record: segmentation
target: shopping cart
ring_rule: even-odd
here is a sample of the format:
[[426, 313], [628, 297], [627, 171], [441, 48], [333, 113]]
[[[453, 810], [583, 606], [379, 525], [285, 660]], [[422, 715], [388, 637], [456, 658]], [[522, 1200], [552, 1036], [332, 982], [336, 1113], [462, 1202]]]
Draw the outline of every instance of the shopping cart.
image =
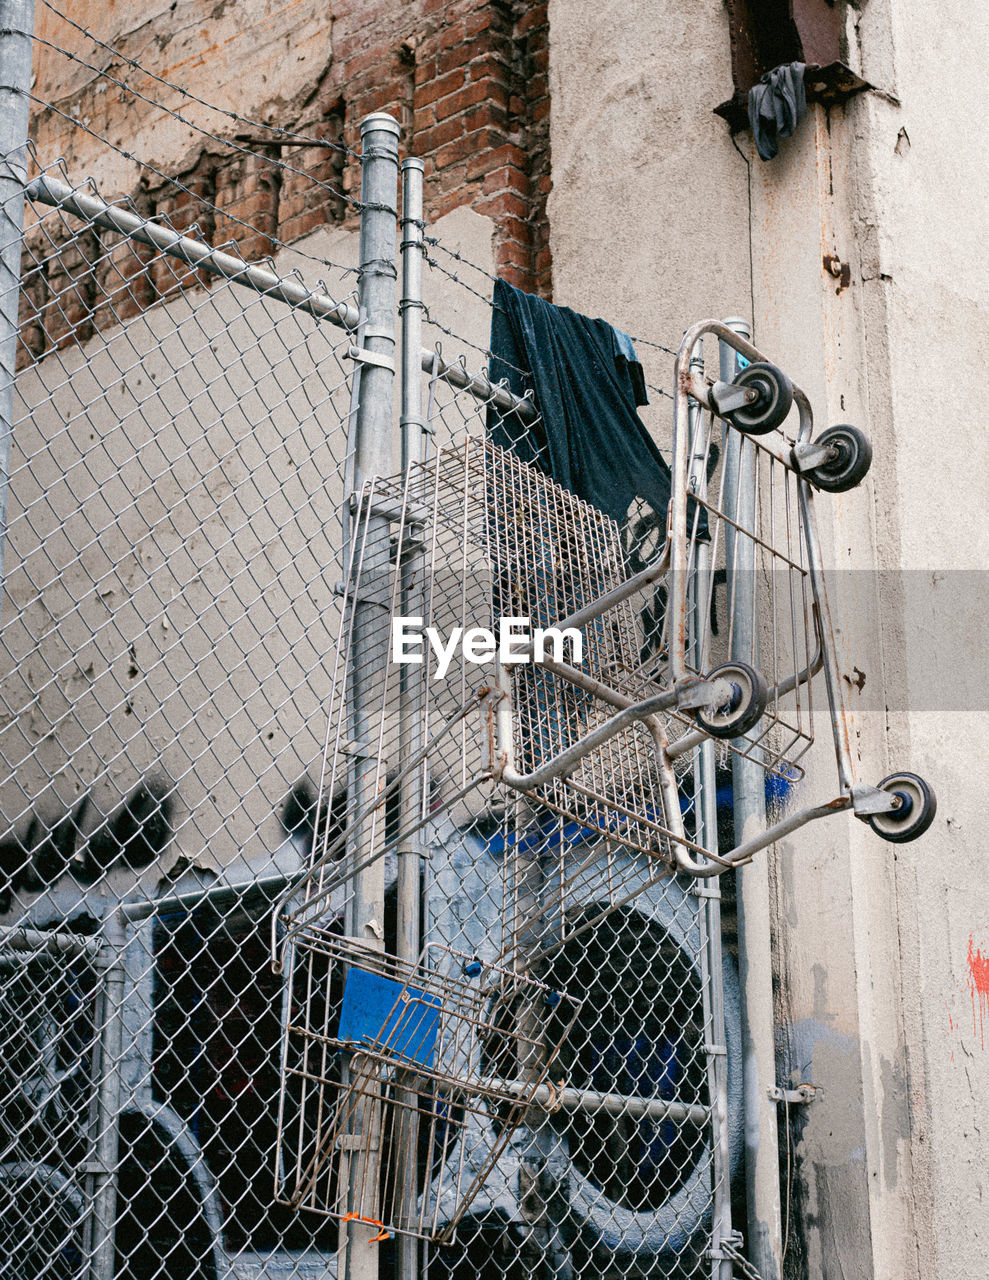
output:
[[[398, 1232], [440, 1242], [448, 1240], [531, 1105], [555, 1097], [551, 1069], [581, 1007], [572, 997], [524, 975], [438, 945], [428, 945], [418, 963], [404, 962], [322, 928], [310, 927], [291, 946], [287, 985], [292, 1002], [283, 1037], [283, 1090], [279, 1119], [280, 1160], [275, 1194], [280, 1203], [375, 1227], [374, 1241]], [[479, 1160], [468, 1160], [461, 1135], [474, 1122], [497, 1132]]]
[[[897, 772], [874, 786], [856, 781], [813, 509], [814, 489], [841, 493], [862, 481], [872, 460], [869, 441], [855, 426], [833, 426], [814, 440], [808, 398], [750, 344], [724, 325], [706, 320], [687, 331], [677, 358], [670, 503], [665, 544], [643, 569], [628, 573], [638, 551], [615, 521], [486, 438], [443, 449], [402, 477], [370, 480], [354, 502], [351, 559], [343, 595], [323, 789], [332, 810], [285, 937], [326, 916], [343, 915], [354, 878], [393, 849], [423, 849], [414, 837], [443, 813], [463, 831], [497, 822], [514, 916], [505, 929], [503, 955], [563, 937], [568, 902], [591, 899], [612, 911], [670, 872], [702, 877], [720, 874], [815, 819], [850, 809], [890, 842], [912, 841], [930, 826], [937, 804], [932, 790], [918, 775]], [[814, 739], [814, 676], [822, 671], [838, 769], [839, 795], [826, 803], [794, 809], [732, 849], [715, 851], [701, 844], [680, 784], [700, 743], [712, 738], [758, 765], [774, 795], [792, 792]], [[704, 338], [733, 350], [745, 366], [729, 381], [706, 376], [700, 353]], [[547, 884], [555, 885], [556, 908], [547, 902]], [[526, 908], [527, 880], [539, 886]], [[785, 427], [795, 404], [797, 428]]]

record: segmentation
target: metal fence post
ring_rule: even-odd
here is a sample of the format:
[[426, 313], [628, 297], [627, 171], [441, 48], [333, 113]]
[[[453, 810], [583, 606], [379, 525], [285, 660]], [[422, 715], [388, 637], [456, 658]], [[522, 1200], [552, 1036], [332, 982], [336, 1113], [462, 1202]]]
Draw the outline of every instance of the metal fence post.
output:
[[[781, 1272], [781, 1217], [777, 1112], [768, 1092], [776, 1085], [768, 858], [760, 857], [736, 871], [743, 1058], [743, 1098], [749, 1258], [764, 1280], [777, 1280]], [[736, 431], [726, 429], [724, 471], [727, 514], [737, 522], [738, 532], [729, 529], [726, 534], [726, 560], [729, 574], [728, 597], [732, 602], [732, 656], [758, 667], [758, 620], [755, 614], [755, 541], [742, 531], [755, 529], [757, 496], [755, 446]], [[735, 754], [733, 758], [734, 829], [737, 844], [765, 829], [765, 773], [758, 762]], [[737, 354], [725, 343], [720, 344], [720, 378], [730, 382], [737, 372]], [[746, 339], [750, 337], [750, 327], [744, 320], [730, 319], [723, 323]]]
[[88, 1170], [93, 1206], [91, 1248], [89, 1274], [92, 1280], [113, 1280], [115, 1272], [119, 1128], [123, 1079], [123, 1026], [125, 995], [124, 948], [125, 935], [123, 922], [116, 912], [111, 912], [105, 921], [99, 963], [104, 974], [103, 995], [100, 1004], [98, 1071], [93, 1116], [93, 1164]]
[[24, 192], [26, 181], [29, 99], [33, 43], [34, 0], [3, 0], [0, 10], [0, 196], [0, 589], [4, 580], [4, 556], [7, 528], [7, 508], [12, 437], [14, 386], [19, 324], [19, 293], [23, 232]]
[[[401, 458], [403, 474], [426, 457], [427, 434], [422, 412], [422, 364], [423, 160], [409, 157], [402, 164], [403, 193], [402, 197], [401, 400]], [[421, 847], [418, 839], [404, 842], [397, 851], [396, 915], [397, 919], [396, 953], [401, 958], [415, 962], [420, 952], [421, 872]], [[425, 705], [425, 666], [405, 665], [400, 672], [399, 719], [399, 762], [408, 761], [422, 745]], [[409, 1109], [405, 1150], [399, 1154], [404, 1163], [395, 1180], [399, 1188], [409, 1187], [408, 1200], [402, 1202], [401, 1215], [415, 1216], [418, 1129], [415, 1094], [407, 1094], [401, 1099]], [[402, 615], [423, 617], [425, 554], [415, 549], [400, 564]], [[422, 809], [427, 778], [425, 763], [402, 783], [400, 797], [402, 829], [414, 829]], [[397, 1239], [396, 1274], [399, 1280], [417, 1280], [419, 1252], [418, 1239], [402, 1234]]]
[[[731, 1235], [730, 1174], [727, 1105], [727, 1054], [708, 1052], [708, 1079], [712, 1109], [712, 1167], [713, 1171], [712, 1240], [712, 1280], [732, 1280], [732, 1266], [720, 1247]], [[702, 995], [705, 1024], [714, 1043], [725, 1022], [721, 937], [721, 896], [719, 876], [701, 882], [695, 889], [699, 903], [698, 915], [703, 937], [700, 958], [703, 981]], [[718, 854], [716, 758], [714, 741], [708, 738], [695, 749], [693, 765], [696, 841], [711, 854]], [[689, 586], [691, 663], [701, 673], [710, 669], [710, 634], [707, 612], [711, 586], [711, 543], [702, 541], [696, 545], [694, 572]], [[689, 492], [701, 498], [707, 498], [706, 453], [702, 436], [703, 414], [698, 402], [689, 402], [690, 446]], [[704, 358], [700, 342], [691, 358], [690, 368], [703, 378]]]
[[[360, 234], [358, 362], [359, 400], [348, 450], [353, 460], [353, 497], [358, 497], [366, 480], [392, 472], [392, 408], [394, 383], [396, 252], [399, 126], [393, 117], [377, 112], [362, 120], [362, 172]], [[355, 600], [352, 639], [353, 664], [349, 689], [350, 753], [349, 786], [357, 812], [374, 803], [377, 782], [376, 740], [373, 717], [388, 651], [388, 622], [376, 600], [362, 597]], [[346, 931], [369, 947], [384, 949], [384, 862], [380, 858], [355, 875]], [[371, 1241], [378, 1229], [364, 1221], [352, 1220], [341, 1230], [341, 1275], [347, 1280], [378, 1280], [379, 1250]], [[362, 566], [370, 581], [386, 583], [390, 570], [390, 525], [386, 516], [367, 514], [362, 537]], [[373, 1183], [378, 1178], [375, 1148], [379, 1141], [380, 1106], [364, 1104], [353, 1128], [368, 1150], [364, 1175]], [[367, 820], [356, 833], [347, 851], [357, 864], [383, 839], [383, 822]], [[352, 1202], [359, 1200], [361, 1161], [352, 1161], [350, 1170]]]

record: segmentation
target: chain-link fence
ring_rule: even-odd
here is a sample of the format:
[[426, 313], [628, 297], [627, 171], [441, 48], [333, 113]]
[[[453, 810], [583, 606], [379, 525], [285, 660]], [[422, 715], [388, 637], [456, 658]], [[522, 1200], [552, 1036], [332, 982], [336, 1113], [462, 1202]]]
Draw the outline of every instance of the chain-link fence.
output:
[[[384, 312], [393, 283], [395, 208], [373, 192], [361, 203], [361, 260], [335, 180], [353, 152], [314, 147], [319, 180], [280, 158], [277, 135], [264, 150], [239, 148], [238, 165], [278, 174], [297, 221], [261, 220], [217, 183], [178, 182], [155, 202], [104, 198], [61, 165], [34, 164], [24, 220], [0, 641], [0, 801], [6, 829], [0, 849], [0, 1276], [160, 1280], [388, 1274], [396, 1263], [439, 1276], [727, 1276], [729, 1182], [739, 1156], [737, 976], [722, 939], [718, 889], [675, 877], [666, 862], [549, 808], [465, 782], [484, 750], [474, 720], [460, 722], [438, 758], [421, 759], [399, 722], [409, 713], [424, 733], [444, 709], [406, 680], [393, 684], [394, 738], [373, 751], [354, 732], [352, 698], [372, 702], [340, 642], [357, 634], [374, 657], [380, 602], [354, 575], [353, 550], [363, 535], [407, 606], [428, 590], [481, 591], [489, 610], [509, 599], [497, 554], [485, 585], [451, 522], [441, 564], [412, 581], [406, 557], [422, 554], [410, 519], [404, 551], [392, 512], [361, 507], [365, 486], [400, 469], [387, 399], [385, 436], [366, 449], [375, 380], [390, 383], [394, 365]], [[288, 1148], [313, 1143], [312, 1115], [330, 1095], [304, 1093], [288, 1026], [323, 1027], [316, 1080], [340, 1090], [350, 1069], [337, 1044], [346, 993], [341, 972], [313, 955], [287, 972], [270, 963], [276, 911], [305, 901], [314, 857], [325, 859], [321, 925], [331, 939], [358, 936], [410, 964], [424, 940], [489, 967], [511, 964], [540, 990], [565, 992], [580, 1004], [549, 1068], [517, 1107], [511, 1081], [467, 1106], [448, 1070], [442, 1104], [405, 1082], [404, 1114], [415, 1115], [402, 1165], [432, 1223], [410, 1247], [386, 1231], [371, 1247], [356, 1231], [339, 1133], [324, 1157], [321, 1213], [285, 1188]], [[468, 444], [483, 456], [491, 405], [535, 426], [539, 412], [486, 381], [486, 360], [436, 306], [423, 317], [452, 336], [464, 359], [423, 354], [406, 280], [402, 422], [419, 433], [406, 470], [449, 456], [465, 475]], [[679, 762], [677, 806], [692, 837], [712, 843], [716, 814], [714, 758], [698, 751]], [[641, 522], [633, 534], [590, 514], [579, 531], [596, 572], [608, 541], [619, 568], [650, 554]], [[516, 487], [479, 501], [492, 520], [537, 516], [549, 489], [523, 509]], [[522, 700], [522, 746], [547, 730], [539, 683]], [[537, 1043], [485, 1011], [482, 1062], [494, 1039]], [[543, 569], [528, 584], [536, 621], [556, 617]], [[368, 802], [379, 827], [348, 843], [348, 815]], [[394, 185], [395, 168], [379, 135], [366, 157]], [[422, 222], [407, 211], [405, 257], [422, 252]], [[468, 304], [487, 322], [487, 288]], [[380, 1107], [377, 1083], [357, 1110]], [[652, 784], [645, 775], [622, 783], [638, 793]], [[609, 777], [640, 758], [613, 757]], [[541, 551], [530, 526], [522, 557]], [[360, 292], [331, 255], [358, 272]]]

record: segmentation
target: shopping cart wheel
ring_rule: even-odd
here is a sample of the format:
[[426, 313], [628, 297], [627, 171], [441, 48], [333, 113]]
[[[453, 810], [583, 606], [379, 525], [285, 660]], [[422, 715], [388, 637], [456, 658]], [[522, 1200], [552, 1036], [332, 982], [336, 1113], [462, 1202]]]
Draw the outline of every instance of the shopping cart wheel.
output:
[[710, 680], [725, 680], [729, 683], [730, 697], [721, 706], [695, 709], [694, 718], [699, 728], [712, 737], [730, 739], [745, 733], [755, 725], [764, 713], [768, 697], [765, 681], [758, 671], [744, 663], [736, 661], [715, 667], [706, 678]]
[[865, 433], [855, 426], [842, 424], [827, 429], [813, 442], [820, 446], [830, 445], [836, 451], [832, 461], [817, 466], [806, 473], [806, 478], [820, 490], [839, 493], [852, 489], [862, 481], [868, 472], [872, 461], [872, 445]]
[[871, 827], [881, 838], [894, 843], [904, 843], [914, 840], [928, 830], [936, 816], [937, 803], [934, 791], [924, 779], [913, 773], [903, 772], [888, 776], [878, 784], [880, 790], [899, 796], [901, 800], [900, 808], [894, 811], [870, 816], [868, 820]]
[[782, 424], [792, 406], [793, 398], [793, 389], [791, 381], [785, 373], [774, 365], [764, 362], [748, 364], [733, 380], [733, 384], [755, 388], [759, 391], [759, 398], [750, 405], [727, 414], [728, 419], [741, 433], [757, 435], [766, 434]]

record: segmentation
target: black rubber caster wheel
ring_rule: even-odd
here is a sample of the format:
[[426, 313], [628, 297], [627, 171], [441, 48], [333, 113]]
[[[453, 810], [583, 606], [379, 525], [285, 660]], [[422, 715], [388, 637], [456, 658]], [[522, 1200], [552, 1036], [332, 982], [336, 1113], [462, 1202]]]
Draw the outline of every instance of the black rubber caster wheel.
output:
[[867, 476], [872, 460], [872, 445], [865, 433], [855, 426], [842, 424], [826, 429], [814, 443], [821, 446], [830, 445], [836, 450], [834, 459], [805, 473], [805, 477], [818, 489], [830, 492], [841, 493], [856, 487]]
[[764, 713], [768, 699], [767, 686], [761, 674], [747, 664], [737, 661], [719, 665], [705, 677], [709, 680], [726, 680], [729, 686], [729, 697], [721, 706], [693, 710], [694, 719], [699, 728], [711, 736], [720, 739], [732, 739], [745, 733], [755, 726]]
[[874, 832], [886, 841], [894, 843], [905, 843], [915, 840], [929, 829], [936, 815], [937, 805], [936, 797], [932, 789], [923, 778], [913, 773], [903, 772], [888, 776], [878, 784], [880, 790], [890, 792], [900, 797], [901, 805], [896, 811], [872, 815], [867, 819]]
[[747, 365], [733, 380], [733, 385], [750, 387], [759, 391], [759, 399], [751, 404], [728, 414], [728, 419], [736, 429], [745, 434], [760, 435], [765, 434], [780, 426], [787, 416], [793, 403], [793, 389], [791, 381], [784, 372], [775, 366], [763, 361]]

